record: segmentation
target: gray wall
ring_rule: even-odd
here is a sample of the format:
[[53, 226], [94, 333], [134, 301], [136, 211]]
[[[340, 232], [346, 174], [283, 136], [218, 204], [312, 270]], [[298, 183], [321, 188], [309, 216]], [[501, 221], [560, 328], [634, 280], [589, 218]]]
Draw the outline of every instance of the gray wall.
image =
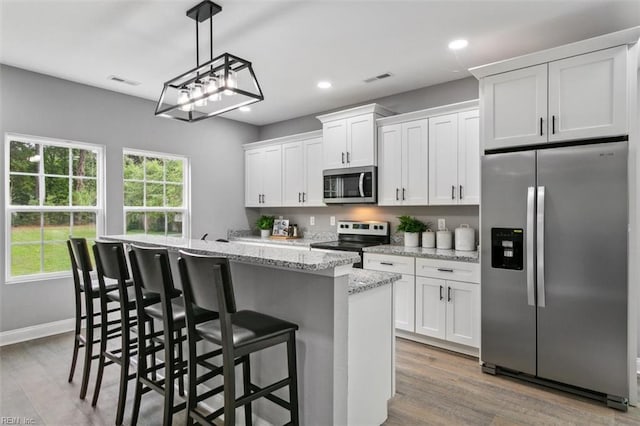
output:
[[[195, 123], [186, 123], [154, 117], [154, 102], [2, 65], [0, 69], [0, 133], [11, 132], [106, 145], [106, 234], [123, 233], [122, 148], [127, 147], [189, 156], [191, 162], [192, 204], [192, 235], [197, 237], [207, 232], [214, 238], [226, 236], [227, 228], [246, 228], [248, 224], [247, 215], [253, 213], [244, 209], [244, 172], [242, 144], [256, 140], [259, 130], [254, 126], [220, 118], [214, 118]], [[4, 284], [4, 258], [0, 262], [0, 332], [73, 317], [73, 295], [71, 279], [61, 279], [13, 284]], [[4, 168], [4, 148], [0, 153], [0, 162]], [[4, 241], [5, 228], [0, 226], [0, 238]], [[4, 172], [0, 192], [4, 198]], [[4, 224], [4, 208], [1, 214]]]
[[479, 89], [478, 80], [473, 77], [461, 79], [411, 91], [358, 103], [354, 105], [348, 105], [329, 111], [318, 111], [318, 113], [263, 126], [259, 130], [259, 140], [264, 140], [299, 133], [321, 129], [321, 122], [316, 119], [317, 115], [343, 110], [351, 107], [375, 102], [396, 113], [403, 113], [475, 99], [479, 98]]

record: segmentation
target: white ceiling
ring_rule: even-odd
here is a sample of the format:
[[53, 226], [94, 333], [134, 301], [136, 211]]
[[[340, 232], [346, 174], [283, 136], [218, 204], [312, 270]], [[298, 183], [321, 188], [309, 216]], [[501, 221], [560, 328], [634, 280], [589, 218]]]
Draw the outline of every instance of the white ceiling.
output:
[[[218, 0], [223, 9], [214, 19], [214, 53], [229, 52], [252, 62], [266, 100], [255, 105], [250, 113], [230, 112], [225, 117], [258, 125], [262, 125], [469, 76], [467, 68], [635, 26], [640, 25], [640, 1], [594, 0], [511, 1], [343, 0]], [[195, 22], [185, 16], [185, 12], [200, 0], [0, 0], [0, 62], [11, 65], [119, 92], [154, 100], [160, 95], [163, 82], [195, 66]], [[470, 46], [456, 55], [446, 47], [448, 42], [456, 38], [467, 38]], [[106, 80], [111, 74], [140, 82], [139, 86], [133, 87]], [[394, 73], [392, 78], [367, 84], [362, 80], [386, 72]], [[208, 50], [208, 27], [202, 26], [201, 48], [203, 56]], [[323, 91], [315, 86], [321, 78], [333, 81], [333, 89]]]

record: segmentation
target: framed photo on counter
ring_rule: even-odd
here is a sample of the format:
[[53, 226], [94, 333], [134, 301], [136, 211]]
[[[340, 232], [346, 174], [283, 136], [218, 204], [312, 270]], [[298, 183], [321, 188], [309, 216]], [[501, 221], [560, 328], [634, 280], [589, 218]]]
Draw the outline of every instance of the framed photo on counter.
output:
[[274, 222], [272, 235], [277, 236], [288, 236], [289, 219], [275, 219]]

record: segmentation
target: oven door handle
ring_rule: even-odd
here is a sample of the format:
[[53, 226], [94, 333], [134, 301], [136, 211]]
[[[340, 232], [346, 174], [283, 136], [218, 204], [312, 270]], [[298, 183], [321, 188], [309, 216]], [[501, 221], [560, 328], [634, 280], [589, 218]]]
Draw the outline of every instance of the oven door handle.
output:
[[365, 172], [361, 172], [363, 173], [360, 173], [359, 183], [359, 187], [360, 197], [364, 198], [365, 197], [364, 190], [364, 182]]

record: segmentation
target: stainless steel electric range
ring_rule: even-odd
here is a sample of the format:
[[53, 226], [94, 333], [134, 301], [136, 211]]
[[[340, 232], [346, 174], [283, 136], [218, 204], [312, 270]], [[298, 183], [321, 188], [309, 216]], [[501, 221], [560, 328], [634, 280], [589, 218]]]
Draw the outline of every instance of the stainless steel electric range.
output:
[[311, 249], [347, 251], [355, 252], [360, 255], [360, 262], [353, 265], [356, 268], [362, 268], [362, 260], [363, 248], [372, 246], [390, 244], [390, 227], [388, 222], [372, 221], [360, 221], [340, 220], [337, 227], [338, 239], [337, 241], [320, 242], [311, 244]]

